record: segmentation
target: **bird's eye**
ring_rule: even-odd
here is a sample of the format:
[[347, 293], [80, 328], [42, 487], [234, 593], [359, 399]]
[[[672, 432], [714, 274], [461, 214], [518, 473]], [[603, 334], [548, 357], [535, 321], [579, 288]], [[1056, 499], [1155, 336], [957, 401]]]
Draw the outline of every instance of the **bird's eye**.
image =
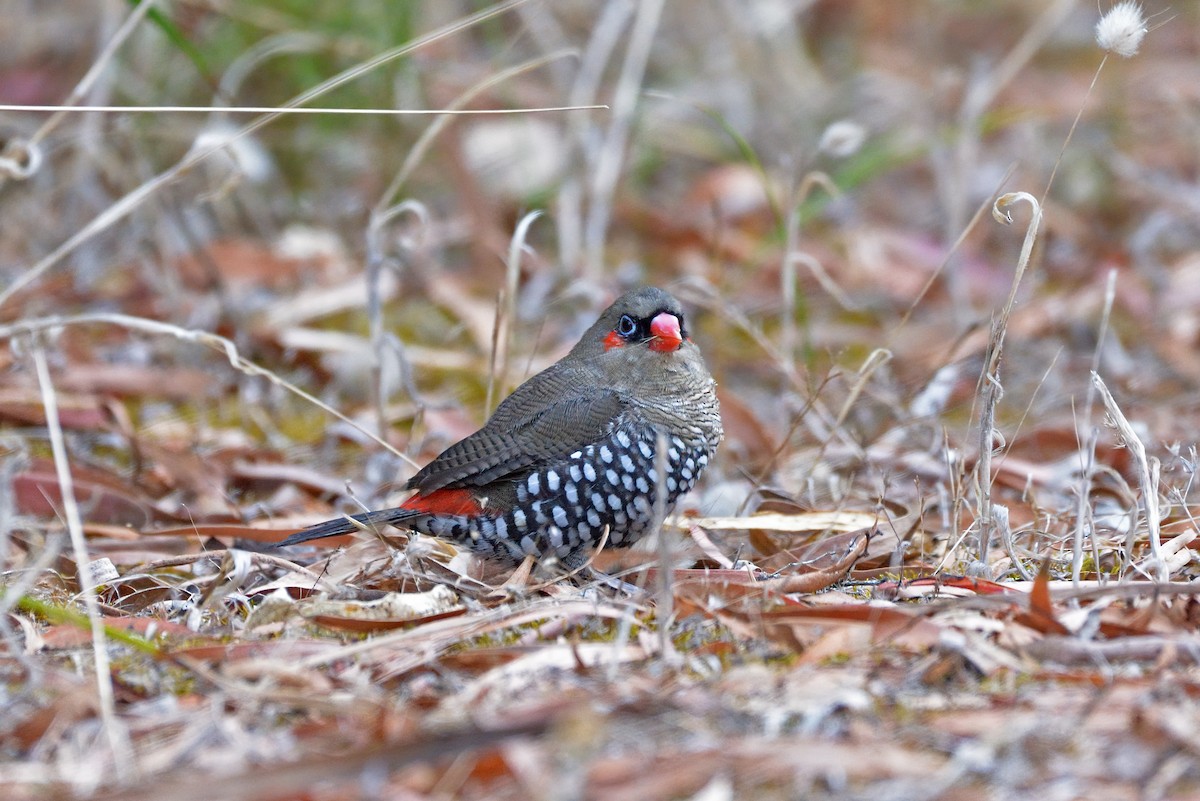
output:
[[620, 319], [616, 330], [619, 335], [627, 338], [632, 336], [637, 331], [637, 323], [630, 315], [623, 315]]

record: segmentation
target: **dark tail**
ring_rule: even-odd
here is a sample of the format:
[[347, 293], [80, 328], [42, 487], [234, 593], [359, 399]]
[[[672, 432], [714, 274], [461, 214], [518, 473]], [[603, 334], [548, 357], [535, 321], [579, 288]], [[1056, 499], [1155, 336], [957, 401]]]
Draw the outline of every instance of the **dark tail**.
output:
[[[396, 524], [408, 519], [422, 515], [423, 512], [397, 507], [333, 519], [316, 524], [289, 536], [276, 547], [284, 547], [322, 538], [353, 533], [363, 527], [371, 529], [384, 525]], [[356, 526], [351, 520], [361, 524]]]

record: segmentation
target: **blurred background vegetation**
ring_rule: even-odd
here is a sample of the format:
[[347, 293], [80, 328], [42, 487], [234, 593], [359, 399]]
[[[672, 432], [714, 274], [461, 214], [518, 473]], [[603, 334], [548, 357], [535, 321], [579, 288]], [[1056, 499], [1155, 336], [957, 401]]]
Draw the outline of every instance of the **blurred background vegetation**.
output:
[[[0, 112], [0, 326], [13, 346], [0, 355], [0, 460], [13, 502], [0, 508], [7, 576], [21, 575], [63, 534], [40, 389], [28, 353], [38, 342], [47, 352], [94, 547], [131, 529], [143, 538], [110, 551], [120, 570], [203, 544], [152, 535], [197, 524], [306, 523], [344, 508], [386, 503], [412, 468], [477, 426], [504, 391], [563, 354], [611, 297], [635, 283], [664, 284], [681, 297], [720, 388], [729, 439], [687, 509], [711, 516], [758, 509], [863, 511], [894, 523], [859, 570], [962, 571], [979, 500], [980, 382], [992, 319], [1009, 295], [1028, 211], [1006, 228], [989, 214], [998, 193], [1023, 190], [1044, 201], [1045, 220], [1008, 326], [996, 419], [994, 501], [1008, 509], [1014, 545], [985, 556], [996, 577], [1021, 577], [1048, 559], [1055, 577], [1068, 576], [1074, 532], [1088, 531], [1087, 579], [1102, 578], [1145, 549], [1144, 504], [1120, 437], [1106, 427], [1089, 376], [1098, 367], [1161, 467], [1165, 533], [1190, 532], [1200, 364], [1200, 4], [1147, 0], [1148, 37], [1135, 57], [1105, 56], [1093, 40], [1098, 8], [1077, 0], [670, 0], [532, 0], [499, 4], [439, 0], [316, 4], [294, 0], [175, 0], [147, 8], [115, 0], [6, 0], [0, 34], [0, 104], [193, 107], [199, 112]], [[763, 535], [730, 534], [721, 547], [783, 570], [797, 554]], [[274, 381], [195, 343], [194, 331], [223, 335]], [[233, 114], [229, 108], [380, 109], [381, 113]], [[100, 313], [170, 324], [167, 334], [123, 321], [70, 323]], [[70, 324], [35, 340], [14, 333], [53, 315]], [[351, 426], [280, 386], [286, 380], [345, 414]], [[241, 611], [226, 609], [218, 622], [241, 637]], [[449, 110], [496, 113], [401, 115], [381, 110]], [[814, 535], [803, 555], [834, 546]], [[70, 590], [61, 575], [38, 586]], [[248, 584], [277, 577], [260, 566]], [[371, 441], [375, 433], [408, 460]]]

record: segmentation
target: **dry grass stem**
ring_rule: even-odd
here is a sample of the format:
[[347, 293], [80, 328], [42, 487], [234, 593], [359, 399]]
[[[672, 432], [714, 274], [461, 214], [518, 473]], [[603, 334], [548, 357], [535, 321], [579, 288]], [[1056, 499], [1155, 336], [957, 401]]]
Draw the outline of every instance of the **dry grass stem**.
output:
[[517, 320], [517, 298], [523, 254], [532, 252], [526, 244], [530, 227], [543, 213], [539, 211], [534, 211], [523, 216], [517, 225], [511, 238], [505, 265], [505, 284], [497, 310], [491, 367], [489, 371], [485, 412], [490, 414], [494, 407], [497, 395], [504, 396], [509, 391], [510, 361], [513, 333]]
[[[127, 781], [135, 775], [135, 766], [128, 736], [116, 712], [111, 663], [89, 555], [83, 531], [83, 521], [74, 489], [74, 482], [58, 412], [57, 400], [43, 348], [38, 342], [32, 349], [32, 357], [37, 375], [56, 475], [62, 499], [62, 512], [70, 539], [80, 596], [89, 619], [98, 704], [105, 738], [114, 770], [119, 781]], [[98, 781], [98, 777], [91, 777], [92, 782]]]
[[[585, 105], [530, 108], [476, 109], [449, 108], [443, 109], [418, 109], [311, 107], [295, 108], [244, 106], [219, 106], [220, 114], [273, 114], [278, 116], [323, 114], [349, 116], [359, 115], [378, 116], [433, 116], [437, 115], [460, 116], [501, 116], [571, 111], [606, 110], [606, 105]], [[78, 113], [110, 113], [115, 114], [138, 113], [155, 114], [194, 113], [213, 114], [214, 106], [99, 106], [83, 105], [61, 106], [47, 106], [0, 104], [0, 112], [36, 112], [59, 111]], [[548, 59], [537, 59], [538, 63], [545, 62]]]
[[381, 440], [386, 436], [387, 426], [386, 413], [388, 388], [384, 381], [386, 358], [390, 352], [395, 355], [399, 370], [414, 397], [406, 348], [402, 341], [386, 333], [383, 320], [383, 290], [385, 269], [391, 261], [384, 236], [394, 221], [409, 214], [417, 221], [418, 239], [404, 243], [406, 251], [415, 251], [420, 248], [423, 235], [431, 226], [430, 214], [424, 204], [414, 200], [407, 200], [382, 210], [373, 210], [367, 227], [366, 310], [374, 361], [372, 374], [376, 409], [377, 438]]
[[664, 5], [664, 0], [644, 0], [636, 4], [624, 60], [614, 90], [611, 117], [594, 165], [589, 193], [589, 202], [584, 230], [586, 254], [586, 276], [593, 281], [600, 277], [607, 234], [612, 215], [614, 194], [627, 151], [627, 141], [639, 99], [643, 79]]
[[[438, 116], [414, 143], [408, 152], [403, 163], [373, 208], [372, 216], [382, 215], [388, 205], [394, 202], [414, 171], [426, 156], [430, 147], [443, 130], [454, 121], [454, 116], [465, 111], [461, 108], [489, 90], [527, 73], [562, 59], [577, 57], [578, 53], [571, 48], [546, 54], [500, 71], [478, 82], [456, 97], [448, 109], [441, 111]], [[605, 106], [572, 106], [571, 109], [598, 108], [608, 108]]]
[[987, 562], [993, 524], [991, 511], [992, 481], [991, 459], [996, 446], [996, 438], [1001, 436], [995, 426], [996, 407], [1003, 396], [1003, 388], [999, 376], [999, 367], [1009, 320], [1013, 309], [1020, 284], [1030, 259], [1042, 218], [1041, 204], [1026, 192], [1017, 192], [1004, 194], [993, 204], [993, 218], [1005, 225], [1013, 223], [1011, 214], [1004, 209], [1020, 200], [1029, 203], [1033, 211], [1023, 242], [1008, 297], [993, 321], [979, 387], [980, 400], [979, 451], [975, 477], [978, 508], [977, 561], [971, 570], [981, 575], [991, 575]]
[[[1077, 492], [1076, 521], [1073, 534], [1072, 557], [1072, 579], [1077, 585], [1080, 579], [1084, 557], [1084, 529], [1095, 530], [1091, 516], [1090, 498], [1095, 462], [1095, 450], [1099, 432], [1092, 423], [1096, 386], [1094, 382], [1088, 381], [1082, 419], [1077, 428], [1083, 438], [1080, 451], [1081, 459], [1079, 488]], [[1108, 271], [1102, 312], [1091, 365], [1091, 373], [1098, 376], [1101, 366], [1101, 357], [1108, 332], [1113, 304], [1116, 294], [1117, 270]], [[1098, 555], [1095, 540], [1092, 537], [1093, 557], [1098, 560]]]
[[78, 102], [90, 92], [122, 46], [142, 22], [147, 14], [156, 6], [155, 0], [139, 0], [93, 61], [87, 72], [73, 88], [66, 101], [61, 107], [55, 108], [55, 113], [41, 125], [29, 139], [29, 145], [35, 147], [50, 135], [72, 110], [78, 110]]
[[681, 660], [672, 642], [672, 633], [675, 614], [672, 581], [674, 562], [672, 537], [663, 529], [666, 516], [665, 498], [667, 494], [666, 479], [668, 472], [668, 442], [665, 434], [659, 430], [656, 435], [654, 467], [655, 473], [655, 499], [653, 512], [655, 523], [652, 528], [657, 539], [658, 563], [655, 609], [659, 642], [659, 654], [670, 664], [679, 664]]
[[[1101, 377], [1093, 372], [1092, 380], [1110, 419], [1120, 436], [1120, 443], [1128, 449], [1133, 459], [1133, 466], [1138, 478], [1150, 546], [1150, 562], [1142, 566], [1147, 574], [1156, 576], [1158, 581], [1165, 582], [1170, 579], [1170, 571], [1162, 552], [1160, 527], [1159, 496], [1160, 461], [1154, 457], [1148, 457], [1145, 446], [1137, 432], [1122, 411]], [[1125, 556], [1127, 564], [1131, 563], [1137, 526], [1132, 524], [1126, 541]]]

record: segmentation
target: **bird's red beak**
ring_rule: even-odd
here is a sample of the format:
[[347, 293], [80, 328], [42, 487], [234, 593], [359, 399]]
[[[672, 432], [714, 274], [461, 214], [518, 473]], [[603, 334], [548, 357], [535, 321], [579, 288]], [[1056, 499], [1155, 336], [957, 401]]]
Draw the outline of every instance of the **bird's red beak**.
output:
[[674, 315], [668, 312], [661, 312], [651, 320], [650, 331], [654, 338], [650, 343], [650, 349], [661, 352], [669, 352], [678, 349], [683, 340], [680, 329], [679, 319]]

